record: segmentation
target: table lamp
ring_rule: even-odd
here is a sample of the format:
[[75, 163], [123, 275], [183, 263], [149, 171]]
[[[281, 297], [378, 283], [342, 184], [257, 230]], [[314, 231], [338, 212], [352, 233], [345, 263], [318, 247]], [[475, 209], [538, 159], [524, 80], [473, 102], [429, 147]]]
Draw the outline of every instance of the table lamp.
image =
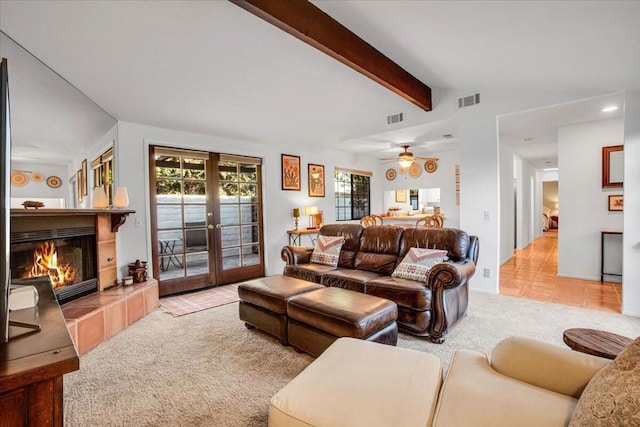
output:
[[93, 207], [96, 209], [104, 209], [108, 208], [109, 204], [107, 196], [104, 187], [95, 187], [93, 195]]
[[116, 208], [121, 209], [128, 207], [129, 203], [129, 199], [128, 194], [126, 187], [122, 186], [118, 186], [116, 189], [114, 199], [114, 204]]
[[297, 230], [299, 229], [298, 223], [300, 215], [300, 209], [298, 208], [293, 208], [293, 210], [292, 214], [294, 218], [294, 229]]
[[314, 215], [316, 215], [320, 212], [317, 206], [308, 206], [304, 208], [304, 211], [305, 215], [309, 215], [309, 227], [306, 228], [308, 229], [314, 229], [316, 228], [314, 222]]

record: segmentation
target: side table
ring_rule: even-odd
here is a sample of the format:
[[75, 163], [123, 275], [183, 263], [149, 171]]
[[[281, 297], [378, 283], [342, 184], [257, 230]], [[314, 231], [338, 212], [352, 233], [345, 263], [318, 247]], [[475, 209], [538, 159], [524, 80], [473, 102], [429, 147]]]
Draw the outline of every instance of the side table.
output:
[[315, 245], [317, 237], [317, 233], [319, 232], [319, 228], [315, 228], [311, 229], [306, 229], [290, 230], [286, 230], [289, 237], [289, 245], [302, 246], [301, 237], [304, 235], [308, 235], [312, 245]]
[[609, 359], [613, 359], [629, 344], [634, 340], [614, 333], [599, 330], [578, 328], [564, 330], [563, 336], [563, 340], [572, 350]]

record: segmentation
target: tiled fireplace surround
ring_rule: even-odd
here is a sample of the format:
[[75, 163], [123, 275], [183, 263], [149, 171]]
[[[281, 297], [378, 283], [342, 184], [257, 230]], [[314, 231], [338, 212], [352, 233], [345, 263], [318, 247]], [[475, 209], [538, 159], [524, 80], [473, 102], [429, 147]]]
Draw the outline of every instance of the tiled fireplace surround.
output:
[[85, 354], [106, 340], [114, 336], [158, 307], [159, 301], [158, 282], [154, 279], [149, 279], [145, 282], [126, 286], [119, 285], [72, 301], [63, 305], [62, 309], [69, 332], [79, 354]]
[[12, 228], [23, 229], [30, 218], [38, 217], [53, 221], [61, 217], [69, 222], [69, 217], [90, 215], [95, 217], [97, 236], [97, 247], [99, 292], [85, 296], [62, 305], [62, 310], [71, 337], [79, 355], [85, 354], [106, 340], [114, 336], [155, 309], [159, 306], [159, 290], [157, 280], [150, 278], [145, 282], [126, 286], [116, 285], [117, 261], [115, 250], [116, 232], [131, 211], [112, 211], [81, 209], [41, 209], [33, 211], [11, 209]]

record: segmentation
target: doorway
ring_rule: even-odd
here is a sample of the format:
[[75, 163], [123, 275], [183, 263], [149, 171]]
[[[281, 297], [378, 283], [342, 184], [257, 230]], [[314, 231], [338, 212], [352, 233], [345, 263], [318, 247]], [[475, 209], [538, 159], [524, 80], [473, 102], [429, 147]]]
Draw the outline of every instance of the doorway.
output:
[[261, 179], [261, 162], [259, 158], [254, 158], [206, 152], [150, 146], [151, 219], [154, 266], [153, 276], [159, 281], [160, 296], [231, 283], [263, 276], [264, 272]]

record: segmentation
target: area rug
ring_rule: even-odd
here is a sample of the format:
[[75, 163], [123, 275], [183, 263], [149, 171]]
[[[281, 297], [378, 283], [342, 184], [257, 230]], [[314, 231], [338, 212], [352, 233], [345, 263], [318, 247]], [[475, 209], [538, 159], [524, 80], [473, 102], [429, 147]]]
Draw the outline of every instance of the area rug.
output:
[[[314, 359], [282, 345], [275, 339], [257, 330], [248, 330], [238, 318], [238, 304], [234, 303], [184, 316], [174, 317], [160, 310], [155, 311], [80, 358], [80, 370], [66, 375], [64, 381], [64, 417], [66, 427], [85, 426], [267, 426], [270, 398], [307, 366]], [[468, 314], [448, 335], [444, 344], [437, 345], [416, 337], [400, 334], [398, 346], [434, 354], [441, 358], [446, 369], [456, 348], [464, 348], [487, 353], [503, 338], [514, 335], [532, 337], [564, 347], [562, 333], [564, 329], [575, 327], [602, 329], [631, 337], [640, 336], [640, 319], [617, 314], [496, 295], [471, 292]]]
[[224, 305], [238, 301], [237, 285], [232, 284], [195, 292], [160, 299], [160, 306], [166, 311], [170, 313], [174, 316], [180, 316]]

